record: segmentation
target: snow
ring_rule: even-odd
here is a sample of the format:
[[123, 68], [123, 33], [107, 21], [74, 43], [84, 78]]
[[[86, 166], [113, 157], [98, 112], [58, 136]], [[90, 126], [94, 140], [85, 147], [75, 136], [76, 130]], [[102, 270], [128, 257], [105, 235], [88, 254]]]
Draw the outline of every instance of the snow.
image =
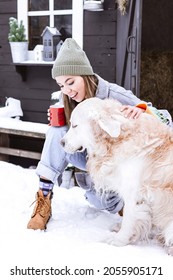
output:
[[7, 128], [11, 129], [27, 131], [32, 132], [46, 133], [49, 127], [47, 124], [31, 122], [27, 121], [23, 121], [16, 118], [0, 117], [0, 127], [3, 128]]
[[[97, 210], [87, 203], [83, 195], [83, 190], [78, 187], [72, 187], [68, 189], [56, 186], [54, 188], [54, 196], [52, 202], [52, 217], [49, 222], [46, 231], [38, 231], [28, 230], [26, 227], [34, 206], [30, 206], [34, 200], [35, 194], [38, 189], [38, 180], [34, 169], [25, 169], [20, 166], [14, 165], [6, 162], [0, 161], [0, 176], [1, 180], [0, 207], [0, 253], [1, 261], [0, 278], [5, 280], [16, 279], [39, 279], [63, 279], [67, 280], [80, 279], [85, 280], [94, 279], [146, 279], [172, 279], [172, 271], [173, 257], [167, 255], [164, 249], [154, 241], [148, 244], [129, 245], [124, 247], [117, 247], [106, 244], [105, 240], [111, 234], [110, 231], [113, 225], [121, 219], [117, 214], [114, 215], [107, 212]], [[144, 267], [146, 272], [149, 266], [151, 274], [156, 266], [158, 271], [153, 275], [126, 275], [114, 275], [116, 268], [126, 271], [126, 267], [136, 267], [136, 272], [139, 267]], [[76, 268], [80, 269], [81, 274], [85, 272], [90, 268], [96, 274], [92, 275], [79, 275], [81, 276], [69, 275], [69, 268], [71, 273]], [[58, 275], [61, 269], [62, 274], [66, 271], [67, 275]], [[108, 267], [109, 275], [103, 275], [107, 272], [105, 267]], [[12, 275], [15, 269], [18, 276]], [[161, 268], [163, 275], [158, 275], [160, 271]], [[140, 269], [142, 274], [143, 268]]]

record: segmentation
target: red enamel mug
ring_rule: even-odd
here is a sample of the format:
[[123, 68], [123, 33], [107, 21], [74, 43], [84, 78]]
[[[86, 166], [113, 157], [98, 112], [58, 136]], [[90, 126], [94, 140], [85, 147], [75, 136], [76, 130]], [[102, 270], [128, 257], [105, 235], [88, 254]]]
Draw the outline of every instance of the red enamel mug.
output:
[[51, 105], [49, 109], [50, 117], [50, 125], [53, 126], [64, 126], [66, 123], [64, 108], [65, 107], [61, 107], [58, 105], [52, 105], [52, 107]]

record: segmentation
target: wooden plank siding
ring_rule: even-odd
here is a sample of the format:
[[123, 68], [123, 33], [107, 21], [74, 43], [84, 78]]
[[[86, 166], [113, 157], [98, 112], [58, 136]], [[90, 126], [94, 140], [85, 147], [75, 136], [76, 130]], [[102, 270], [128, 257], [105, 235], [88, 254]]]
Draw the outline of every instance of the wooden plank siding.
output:
[[[16, 68], [12, 63], [10, 48], [8, 40], [9, 24], [9, 16], [17, 17], [17, 0], [0, 0], [0, 106], [4, 106], [6, 97], [12, 97], [20, 100], [24, 114], [22, 120], [34, 122], [47, 123], [47, 109], [50, 104], [50, 96], [53, 91], [59, 90], [56, 83], [51, 77], [51, 70], [52, 66], [26, 66], [26, 81], [23, 81], [20, 74], [16, 72]], [[116, 6], [115, 1], [109, 0], [104, 0], [104, 6], [105, 10], [101, 12], [94, 12], [84, 11], [84, 48], [93, 67], [94, 71], [104, 78], [112, 82], [116, 81], [115, 73], [116, 37]], [[36, 149], [36, 152], [41, 150], [43, 145], [43, 140], [32, 141], [28, 142], [27, 139], [22, 139], [16, 136], [11, 137], [11, 145], [15, 147], [20, 146], [24, 148], [35, 145]], [[12, 158], [10, 156], [10, 161], [25, 166], [33, 164], [30, 160], [23, 162], [22, 159]]]
[[84, 11], [84, 48], [86, 51], [90, 61], [94, 69], [94, 71], [102, 77], [111, 82], [115, 82], [116, 78], [115, 76], [116, 42], [116, 12], [114, 8], [103, 11], [105, 12], [100, 12]]

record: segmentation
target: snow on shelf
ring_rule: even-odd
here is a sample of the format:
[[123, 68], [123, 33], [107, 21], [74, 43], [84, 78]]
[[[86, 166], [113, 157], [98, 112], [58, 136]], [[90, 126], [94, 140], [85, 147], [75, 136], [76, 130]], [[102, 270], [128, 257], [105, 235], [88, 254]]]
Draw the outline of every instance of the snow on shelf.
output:
[[49, 127], [47, 124], [31, 122], [27, 121], [23, 121], [18, 119], [9, 118], [5, 117], [0, 117], [0, 127], [3, 128], [18, 130], [28, 131], [31, 132], [46, 133]]

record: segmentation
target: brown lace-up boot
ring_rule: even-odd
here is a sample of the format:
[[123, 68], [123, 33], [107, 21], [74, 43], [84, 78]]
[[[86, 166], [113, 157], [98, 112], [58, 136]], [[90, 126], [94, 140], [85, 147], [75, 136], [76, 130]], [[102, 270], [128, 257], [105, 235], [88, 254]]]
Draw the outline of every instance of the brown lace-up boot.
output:
[[46, 229], [46, 226], [51, 216], [51, 204], [52, 192], [48, 192], [50, 193], [45, 197], [43, 194], [42, 190], [39, 190], [36, 195], [36, 204], [33, 213], [29, 222], [28, 223], [27, 228], [30, 229], [36, 230], [38, 229], [42, 230]]

